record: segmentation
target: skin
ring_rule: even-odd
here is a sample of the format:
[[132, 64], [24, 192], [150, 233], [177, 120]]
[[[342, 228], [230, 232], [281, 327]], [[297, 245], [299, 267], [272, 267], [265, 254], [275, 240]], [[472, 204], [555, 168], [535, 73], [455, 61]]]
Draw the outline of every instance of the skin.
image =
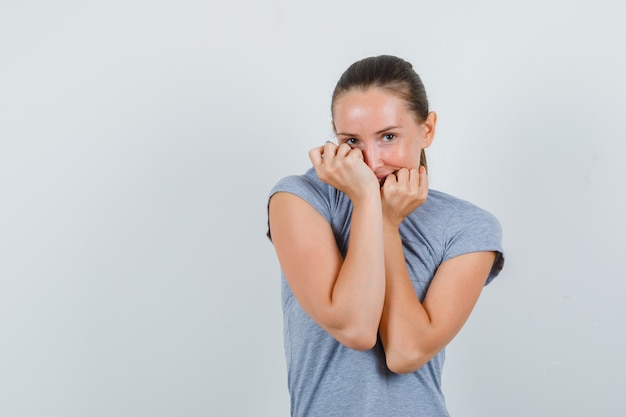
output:
[[329, 223], [306, 202], [293, 194], [277, 192], [270, 201], [269, 210], [271, 234], [281, 267], [297, 300], [310, 317], [341, 343], [352, 349], [365, 350], [373, 347], [380, 332], [389, 369], [397, 373], [407, 373], [419, 369], [450, 342], [468, 318], [478, 298], [495, 258], [494, 252], [477, 252], [465, 254], [446, 261], [439, 267], [422, 304], [416, 296], [406, 266], [399, 227], [404, 218], [426, 201], [428, 193], [428, 179], [424, 168], [419, 165], [421, 149], [429, 147], [434, 137], [437, 115], [431, 112], [424, 121], [418, 121], [404, 100], [389, 90], [372, 87], [364, 90], [356, 89], [340, 94], [334, 105], [333, 119], [338, 144], [328, 143], [309, 152], [309, 156], [320, 179], [345, 193], [353, 202], [353, 210], [349, 248], [345, 258], [341, 256]]

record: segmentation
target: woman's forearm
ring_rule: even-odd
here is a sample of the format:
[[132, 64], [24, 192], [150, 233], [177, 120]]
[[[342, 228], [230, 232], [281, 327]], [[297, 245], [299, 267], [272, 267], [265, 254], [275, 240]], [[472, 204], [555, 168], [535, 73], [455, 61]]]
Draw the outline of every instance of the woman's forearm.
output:
[[430, 319], [415, 292], [408, 273], [401, 240], [397, 226], [386, 224], [384, 228], [384, 242], [386, 286], [384, 307], [380, 325], [380, 332], [387, 357], [388, 366], [392, 371], [397, 372], [409, 371], [414, 369], [406, 369], [405, 363], [418, 364], [421, 358], [430, 356], [427, 344], [429, 339], [426, 334], [430, 329]]
[[384, 302], [385, 292], [385, 270], [382, 215], [380, 197], [376, 194], [363, 196], [353, 201], [353, 209], [350, 234], [347, 253], [332, 290], [331, 303], [332, 315], [338, 318], [346, 333], [351, 334], [347, 338], [361, 340], [358, 344], [365, 348], [371, 347], [375, 344]]

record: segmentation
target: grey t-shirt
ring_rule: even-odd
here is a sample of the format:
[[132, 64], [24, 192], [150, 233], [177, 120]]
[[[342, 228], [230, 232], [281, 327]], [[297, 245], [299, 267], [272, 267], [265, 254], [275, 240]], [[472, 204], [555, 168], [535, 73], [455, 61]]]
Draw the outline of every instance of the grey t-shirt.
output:
[[[298, 304], [283, 274], [282, 279], [282, 302], [284, 322], [284, 338], [292, 416], [305, 417], [385, 417], [399, 417], [408, 416], [433, 417], [448, 416], [441, 388], [441, 375], [445, 354], [443, 350], [417, 371], [407, 374], [396, 374], [388, 370], [381, 342], [368, 351], [357, 351], [344, 347], [314, 322]], [[470, 203], [438, 191], [429, 190], [427, 201], [407, 217], [400, 226], [407, 268], [417, 295], [422, 300], [439, 265], [446, 260], [465, 253], [480, 251], [496, 251], [498, 255], [486, 283], [497, 276], [503, 266], [501, 226], [494, 216]], [[351, 201], [345, 194], [322, 182], [311, 167], [304, 175], [286, 177], [278, 182], [270, 192], [270, 196], [277, 192], [289, 192], [301, 197], [314, 207], [331, 224], [340, 251], [345, 256], [347, 249], [352, 209]]]

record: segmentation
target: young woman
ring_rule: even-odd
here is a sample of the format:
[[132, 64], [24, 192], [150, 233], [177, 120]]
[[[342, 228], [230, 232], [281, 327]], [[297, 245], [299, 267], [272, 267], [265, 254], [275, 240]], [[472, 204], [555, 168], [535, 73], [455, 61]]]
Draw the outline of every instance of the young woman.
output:
[[379, 55], [353, 63], [341, 77], [333, 93], [331, 109], [337, 144], [329, 142], [308, 152], [313, 166], [304, 175], [285, 177], [271, 190], [269, 205], [269, 232], [281, 266], [285, 345], [292, 416], [394, 416], [448, 416], [440, 386], [445, 347], [459, 331], [470, 314], [483, 287], [499, 273], [503, 265], [500, 224], [491, 214], [465, 201], [429, 188], [424, 150], [433, 142], [437, 117], [429, 108], [423, 84], [409, 63], [396, 57]]

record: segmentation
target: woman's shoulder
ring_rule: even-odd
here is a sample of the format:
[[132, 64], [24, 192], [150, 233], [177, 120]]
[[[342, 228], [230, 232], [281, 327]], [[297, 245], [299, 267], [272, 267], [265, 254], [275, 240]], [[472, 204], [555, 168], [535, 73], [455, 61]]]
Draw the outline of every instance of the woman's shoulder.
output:
[[332, 212], [343, 211], [348, 211], [349, 205], [349, 199], [342, 193], [333, 187], [321, 181], [313, 168], [309, 168], [304, 174], [287, 176], [279, 180], [270, 191], [269, 198], [279, 192], [285, 192], [293, 194], [303, 199], [318, 211], [328, 220], [332, 217]]
[[488, 211], [469, 201], [438, 190], [429, 189], [427, 201], [424, 205], [426, 209], [445, 215], [455, 215], [476, 216], [495, 217]]
[[315, 172], [314, 168], [309, 168], [306, 172], [302, 174], [286, 176], [277, 181], [270, 191], [270, 197], [277, 192], [291, 192], [297, 194], [301, 192], [318, 192], [322, 191], [327, 193], [331, 187], [320, 180]]
[[439, 230], [446, 229], [448, 234], [453, 234], [464, 232], [483, 234], [490, 234], [498, 236], [502, 233], [501, 226], [497, 218], [489, 211], [469, 201], [437, 190], [430, 189], [427, 200], [417, 211], [420, 222], [428, 223], [430, 226]]
[[439, 207], [444, 207], [453, 208], [466, 206], [469, 207], [473, 206], [476, 207], [473, 203], [463, 199], [444, 192], [439, 190], [434, 189], [430, 188], [428, 192], [428, 196], [427, 201], [434, 203]]
[[[434, 219], [439, 212], [439, 226], [443, 233], [443, 246], [444, 250], [443, 261], [465, 253], [479, 251], [493, 251], [497, 252], [496, 260], [488, 278], [487, 283], [497, 276], [504, 264], [503, 248], [502, 243], [503, 233], [501, 225], [497, 218], [490, 212], [466, 200], [439, 191], [429, 190], [428, 200], [429, 204], [428, 208]], [[424, 221], [428, 222], [429, 216], [423, 216]], [[427, 206], [426, 202], [423, 206]]]

